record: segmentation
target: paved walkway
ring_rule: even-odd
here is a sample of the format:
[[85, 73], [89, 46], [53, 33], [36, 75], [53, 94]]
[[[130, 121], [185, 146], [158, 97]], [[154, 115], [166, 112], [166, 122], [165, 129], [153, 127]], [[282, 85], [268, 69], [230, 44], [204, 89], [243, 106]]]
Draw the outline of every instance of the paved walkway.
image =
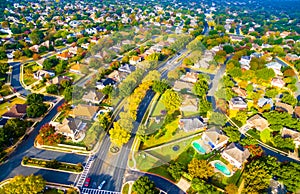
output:
[[88, 188], [84, 188], [81, 193], [84, 194], [121, 194], [121, 192], [111, 191], [103, 190]]

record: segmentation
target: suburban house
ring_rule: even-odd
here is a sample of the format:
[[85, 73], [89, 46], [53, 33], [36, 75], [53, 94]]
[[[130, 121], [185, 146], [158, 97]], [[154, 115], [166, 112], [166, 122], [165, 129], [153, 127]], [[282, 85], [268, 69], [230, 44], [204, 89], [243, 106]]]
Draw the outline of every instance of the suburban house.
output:
[[289, 114], [293, 114], [294, 111], [293, 106], [290, 105], [285, 103], [280, 102], [276, 102], [275, 105], [275, 110], [282, 112], [288, 112]]
[[69, 48], [69, 53], [73, 54], [74, 55], [78, 54], [77, 53], [78, 47], [76, 46], [72, 47]]
[[125, 72], [129, 74], [133, 72], [133, 70], [134, 72], [136, 68], [134, 68], [136, 67], [128, 64], [125, 64], [121, 66], [117, 69], [121, 72]]
[[92, 106], [85, 104], [78, 104], [73, 110], [71, 114], [76, 118], [79, 118], [85, 120], [89, 120], [91, 121], [96, 119], [99, 108], [98, 106]]
[[142, 57], [138, 56], [132, 56], [129, 61], [130, 64], [132, 65], [136, 65], [138, 63], [142, 61]]
[[86, 123], [83, 123], [82, 120], [75, 118], [69, 117], [64, 119], [60, 125], [60, 123], [55, 126], [57, 132], [65, 136], [72, 138], [72, 140], [76, 140], [80, 138], [79, 132], [83, 131], [86, 125]]
[[180, 79], [187, 82], [196, 83], [198, 79], [198, 73], [192, 72], [187, 72], [185, 75], [181, 76], [181, 77]]
[[102, 103], [101, 102], [105, 97], [106, 96], [102, 93], [94, 90], [90, 90], [89, 92], [84, 95], [83, 94], [82, 100], [86, 102], [90, 102], [96, 104]]
[[185, 90], [190, 93], [191, 93], [193, 86], [193, 84], [189, 82], [179, 81], [181, 80], [176, 80], [173, 87], [174, 90], [180, 92], [178, 91]]
[[264, 98], [260, 98], [257, 103], [258, 106], [261, 107], [265, 106], [266, 105], [270, 105], [270, 108], [272, 108], [274, 104], [272, 98], [268, 98], [262, 97]]
[[15, 104], [14, 106], [10, 108], [7, 112], [2, 115], [2, 118], [7, 119], [12, 119], [17, 118], [22, 119], [24, 118], [26, 114], [26, 110], [27, 106], [26, 104]]
[[184, 96], [183, 94], [183, 100], [180, 107], [180, 111], [197, 112], [198, 110], [198, 98], [194, 97], [190, 95], [185, 94]]
[[290, 61], [295, 61], [300, 60], [300, 57], [298, 55], [289, 53], [285, 56], [285, 60]]
[[256, 129], [261, 132], [262, 131], [267, 128], [268, 128], [269, 124], [267, 120], [258, 114], [256, 114], [247, 120], [247, 124], [251, 126], [251, 127]]
[[72, 53], [71, 55], [70, 53], [66, 51], [67, 52], [64, 52], [59, 54], [58, 53], [56, 57], [59, 59], [63, 60], [67, 60], [72, 57]]
[[274, 88], [275, 87], [281, 88], [285, 86], [285, 82], [281, 79], [283, 78], [273, 78], [271, 82], [271, 84]]
[[281, 130], [281, 136], [284, 138], [289, 138], [293, 139], [294, 143], [295, 143], [296, 147], [299, 147], [300, 143], [300, 133], [297, 131], [291, 130], [293, 129], [289, 129], [285, 127]]
[[245, 99], [241, 97], [235, 97], [233, 98], [229, 101], [229, 105], [230, 109], [236, 110], [240, 110], [247, 109], [247, 103]]
[[237, 95], [242, 97], [245, 98], [247, 97], [247, 93], [246, 90], [243, 89], [238, 87], [233, 87], [232, 89]]
[[300, 106], [296, 106], [294, 110], [294, 115], [296, 118], [300, 118]]
[[38, 71], [34, 73], [34, 78], [38, 80], [43, 80], [45, 78], [50, 78], [55, 76], [55, 72], [44, 70], [38, 70]]
[[71, 81], [71, 78], [67, 76], [58, 76], [56, 77], [55, 77], [51, 80], [52, 84], [57, 84], [55, 85], [61, 84], [62, 81]]
[[209, 145], [211, 151], [216, 149], [220, 149], [222, 147], [227, 143], [229, 138], [225, 135], [224, 134], [221, 130], [215, 127], [214, 127], [205, 131], [202, 135], [202, 139], [205, 144]]
[[196, 118], [180, 119], [179, 122], [179, 128], [185, 131], [185, 132], [189, 132], [205, 128], [206, 126], [207, 125], [203, 123], [200, 119], [195, 117]]
[[246, 161], [250, 155], [250, 154], [249, 150], [244, 148], [240, 145], [236, 143], [231, 143], [230, 145], [225, 148], [221, 154], [224, 159], [225, 159], [231, 164], [237, 168], [242, 168], [243, 163], [246, 162]]
[[251, 57], [249, 56], [242, 56], [239, 62], [240, 62], [241, 66], [242, 69], [249, 70], [250, 69], [250, 65]]
[[121, 72], [117, 70], [114, 70], [114, 71], [110, 73], [107, 77], [116, 81], [116, 82], [120, 82], [126, 78], [128, 74], [124, 72]]
[[270, 69], [273, 69], [276, 75], [282, 75], [281, 69], [282, 65], [280, 63], [276, 62], [271, 62], [267, 64], [266, 63], [266, 67]]
[[101, 90], [106, 86], [108, 85], [115, 86], [116, 82], [116, 81], [110, 78], [106, 78], [108, 79], [97, 81], [96, 84], [96, 89], [97, 87], [100, 91]]

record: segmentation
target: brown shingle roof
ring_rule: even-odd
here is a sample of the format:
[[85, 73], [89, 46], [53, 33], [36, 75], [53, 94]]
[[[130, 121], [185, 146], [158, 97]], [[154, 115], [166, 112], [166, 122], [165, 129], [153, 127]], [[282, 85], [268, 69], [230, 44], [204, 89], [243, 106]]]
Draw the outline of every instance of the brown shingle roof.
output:
[[11, 109], [4, 114], [3, 113], [2, 117], [13, 118], [23, 118], [25, 116], [26, 112], [27, 105], [25, 104], [15, 104]]

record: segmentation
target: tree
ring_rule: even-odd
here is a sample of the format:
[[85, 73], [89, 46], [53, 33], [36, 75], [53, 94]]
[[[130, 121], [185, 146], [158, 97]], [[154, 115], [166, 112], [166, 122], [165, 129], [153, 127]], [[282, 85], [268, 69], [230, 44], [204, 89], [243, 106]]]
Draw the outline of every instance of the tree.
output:
[[44, 95], [35, 93], [31, 93], [33, 94], [29, 94], [27, 97], [26, 102], [28, 105], [34, 104], [38, 104], [43, 102], [43, 99]]
[[238, 187], [234, 184], [230, 183], [232, 184], [228, 184], [225, 188], [225, 193], [228, 194], [234, 194], [238, 193]]
[[157, 70], [153, 70], [149, 72], [142, 81], [142, 83], [147, 82], [152, 82], [156, 80], [159, 80], [161, 75]]
[[113, 91], [114, 87], [110, 85], [105, 86], [102, 90], [102, 93], [110, 97], [111, 97], [111, 95]]
[[140, 194], [158, 194], [159, 192], [156, 188], [156, 187], [153, 181], [152, 181], [146, 176], [141, 176], [136, 180], [132, 186], [132, 189], [135, 193]]
[[161, 94], [163, 93], [170, 87], [166, 80], [158, 81], [160, 80], [155, 80], [152, 86], [153, 91], [154, 91]]
[[49, 145], [58, 144], [62, 142], [64, 138], [64, 136], [62, 134], [56, 133], [55, 127], [49, 124], [46, 124], [42, 126], [37, 137], [36, 136], [37, 143], [44, 145], [44, 144]]
[[167, 89], [162, 98], [162, 101], [164, 105], [170, 114], [171, 114], [177, 110], [178, 110], [181, 104], [182, 99], [181, 98], [179, 94], [171, 89]]
[[185, 170], [184, 165], [183, 165], [179, 162], [175, 162], [171, 164], [170, 164], [167, 170], [176, 181], [179, 181], [182, 175]]
[[202, 80], [199, 80], [194, 84], [193, 89], [192, 88], [194, 94], [200, 97], [204, 97], [206, 94], [209, 88], [208, 84], [206, 80], [200, 79]]
[[59, 62], [59, 60], [55, 58], [48, 58], [44, 60], [43, 64], [43, 68], [47, 70], [49, 70], [56, 66]]
[[193, 64], [193, 63], [190, 58], [185, 58], [182, 63], [187, 66], [192, 66]]
[[234, 51], [234, 47], [230, 45], [225, 45], [224, 44], [223, 49], [227, 54], [233, 53]]
[[284, 93], [286, 94], [283, 94], [283, 96], [281, 100], [283, 102], [289, 104], [293, 106], [295, 106], [297, 102], [297, 99], [292, 95], [288, 93]]
[[28, 117], [32, 118], [36, 118], [42, 116], [47, 110], [47, 106], [43, 103], [39, 103], [41, 104], [31, 104], [28, 108], [27, 106], [26, 112]]
[[11, 179], [8, 184], [6, 184], [2, 187], [0, 189], [0, 193], [12, 194], [21, 193], [35, 194], [40, 193], [44, 190], [46, 183], [46, 182], [42, 177], [41, 175], [36, 175], [38, 176], [32, 175], [26, 176], [26, 177], [22, 175], [18, 175]]
[[52, 84], [46, 87], [46, 92], [50, 94], [58, 94], [59, 90], [58, 92], [58, 86], [54, 84]]
[[7, 71], [8, 73], [9, 67], [8, 63], [0, 63], [0, 73], [2, 74], [6, 74]]
[[125, 130], [122, 128], [121, 127], [117, 122], [114, 122], [114, 127], [109, 131], [111, 142], [119, 146], [121, 146], [129, 141], [130, 137], [130, 133], [129, 133]]
[[72, 100], [72, 94], [73, 90], [72, 87], [66, 87], [64, 90], [63, 95], [65, 100], [68, 101]]
[[17, 50], [13, 52], [13, 55], [15, 59], [19, 59], [22, 55], [23, 57], [23, 55], [22, 51], [18, 50]]
[[176, 70], [172, 70], [168, 72], [167, 77], [172, 80], [176, 80], [179, 79], [180, 73], [181, 72], [179, 72], [175, 69]]
[[275, 98], [278, 94], [278, 93], [277, 89], [267, 89], [265, 93], [265, 96], [269, 98]]
[[207, 183], [203, 180], [196, 178], [195, 177], [192, 181], [192, 185], [190, 186], [194, 189], [193, 190], [197, 191], [197, 193], [200, 193], [213, 194], [217, 193], [216, 189], [211, 185]]
[[226, 134], [229, 138], [229, 142], [239, 142], [241, 135], [241, 134], [238, 130], [237, 128], [230, 126], [226, 126], [228, 127], [225, 127], [222, 129]]
[[195, 158], [193, 158], [191, 162], [188, 165], [188, 171], [191, 177], [192, 176], [194, 178], [208, 179], [209, 177], [213, 176], [214, 172], [214, 168], [213, 167], [208, 161], [204, 160], [199, 160]]
[[209, 119], [209, 123], [212, 124], [222, 126], [224, 126], [227, 120], [226, 116], [224, 114], [216, 112], [212, 112], [212, 113]]
[[99, 114], [98, 118], [100, 125], [103, 129], [106, 129], [108, 127], [112, 120], [111, 117], [109, 113], [105, 113], [103, 114]]

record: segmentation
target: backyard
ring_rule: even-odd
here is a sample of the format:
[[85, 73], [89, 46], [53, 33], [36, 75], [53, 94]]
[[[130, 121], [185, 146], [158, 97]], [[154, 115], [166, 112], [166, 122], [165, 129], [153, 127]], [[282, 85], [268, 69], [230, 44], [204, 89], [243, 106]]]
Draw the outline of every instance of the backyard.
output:
[[5, 112], [16, 104], [24, 104], [25, 102], [25, 100], [21, 98], [15, 97], [15, 98], [8, 100], [7, 101], [3, 103], [3, 101], [0, 105], [0, 116], [4, 114]]

